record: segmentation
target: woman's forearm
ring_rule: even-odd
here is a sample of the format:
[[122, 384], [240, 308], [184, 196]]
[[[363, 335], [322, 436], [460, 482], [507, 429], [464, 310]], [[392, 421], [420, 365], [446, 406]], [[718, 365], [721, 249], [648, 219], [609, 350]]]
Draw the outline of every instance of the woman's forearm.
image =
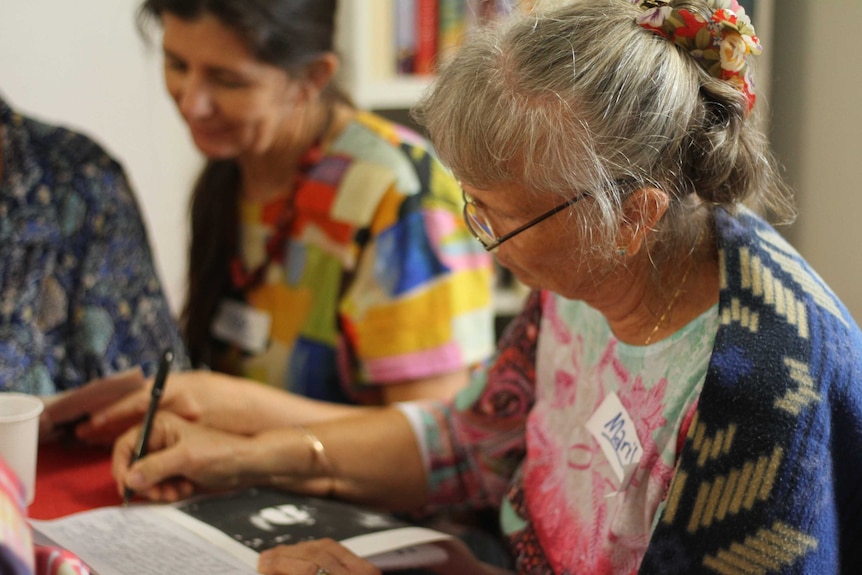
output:
[[[426, 475], [417, 441], [412, 428], [403, 414], [395, 408], [370, 409], [360, 415], [299, 427], [267, 431], [256, 436], [251, 447], [238, 456], [237, 467], [248, 472], [243, 482], [252, 483], [264, 482], [279, 487], [318, 496], [329, 496], [393, 510], [417, 509], [427, 501], [428, 493]], [[311, 443], [317, 439], [324, 446], [322, 455]]]
[[365, 408], [310, 399], [255, 381], [212, 372], [193, 372], [205, 382], [198, 394], [198, 401], [202, 405], [200, 423], [234, 433], [251, 435], [299, 424], [311, 424], [363, 413]]

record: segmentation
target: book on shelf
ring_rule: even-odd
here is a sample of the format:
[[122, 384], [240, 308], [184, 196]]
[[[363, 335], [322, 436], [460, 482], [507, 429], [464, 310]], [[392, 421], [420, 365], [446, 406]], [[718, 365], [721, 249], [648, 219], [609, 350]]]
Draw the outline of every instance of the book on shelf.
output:
[[391, 31], [395, 29], [396, 8], [394, 4], [395, 0], [375, 0], [368, 5], [372, 11], [370, 20], [371, 26], [369, 37], [371, 43], [369, 62], [371, 66], [371, 72], [375, 80], [391, 78], [397, 73], [397, 64], [398, 60], [396, 44], [393, 40]]
[[416, 14], [416, 5], [415, 0], [394, 0], [395, 4], [394, 35], [394, 40], [396, 56], [396, 69], [398, 74], [412, 74], [414, 70], [414, 65], [416, 53], [417, 37]]
[[489, 24], [500, 18], [511, 14], [519, 5], [522, 0], [467, 0], [466, 12], [466, 16], [469, 26], [481, 26]]
[[394, 0], [394, 24], [390, 27], [392, 34], [389, 40], [395, 48], [395, 68], [398, 75], [426, 75], [435, 73], [439, 67], [450, 60], [470, 30], [483, 26], [512, 14], [515, 10], [528, 10], [533, 4], [532, 0]]
[[467, 21], [466, 14], [467, 0], [439, 0], [438, 26], [439, 26], [437, 65], [441, 66], [446, 64], [452, 58], [464, 39]]
[[442, 563], [447, 559], [445, 548], [434, 544], [450, 538], [447, 534], [404, 522], [390, 514], [343, 502], [298, 495], [271, 488], [251, 488], [229, 493], [204, 495], [172, 504], [137, 504], [98, 508], [51, 520], [31, 520], [35, 541], [64, 547], [79, 557], [98, 575], [160, 575], [166, 573], [202, 574], [229, 573], [239, 575], [255, 575], [259, 553], [274, 546], [327, 537], [339, 541], [358, 555], [366, 558], [383, 570], [416, 568]]
[[416, 50], [413, 73], [421, 75], [428, 75], [435, 72], [438, 46], [439, 24], [438, 0], [416, 0]]

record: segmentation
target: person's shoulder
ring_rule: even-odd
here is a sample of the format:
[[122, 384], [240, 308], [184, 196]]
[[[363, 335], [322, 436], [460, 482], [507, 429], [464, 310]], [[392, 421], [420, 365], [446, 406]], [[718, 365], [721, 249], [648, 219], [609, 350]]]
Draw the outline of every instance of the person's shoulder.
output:
[[44, 182], [52, 182], [53, 193], [58, 197], [74, 196], [84, 203], [90, 213], [112, 213], [118, 210], [137, 210], [137, 201], [129, 186], [125, 169], [117, 158], [96, 138], [80, 130], [27, 117], [26, 122], [30, 138], [30, 152], [43, 173], [42, 178]]
[[14, 149], [24, 156], [26, 162], [35, 162], [41, 169], [68, 169], [90, 164], [117, 167], [117, 163], [97, 140], [78, 129], [28, 113], [23, 113], [11, 107], [0, 97], [0, 118], [6, 129], [10, 131]]
[[[430, 148], [430, 144], [421, 136], [409, 128], [386, 119], [374, 113], [360, 110], [328, 150], [328, 154], [337, 158], [339, 164], [349, 160], [352, 171], [365, 174], [363, 180], [374, 179], [380, 181], [395, 182], [397, 190], [404, 195], [412, 196], [427, 188], [431, 179], [431, 174], [443, 170]], [[441, 182], [446, 178], [432, 178]]]
[[94, 137], [87, 134], [82, 131], [61, 125], [48, 123], [37, 119], [26, 118], [25, 122], [31, 135], [31, 142], [51, 166], [62, 169], [78, 170], [87, 167], [87, 169], [108, 169], [115, 170], [120, 169], [119, 163]]
[[[782, 234], [759, 215], [746, 208], [742, 207], [732, 213], [722, 209], [716, 209], [715, 217], [719, 246], [725, 254], [738, 258], [738, 268], [742, 275], [742, 285], [758, 292], [765, 291], [767, 287], [790, 289], [800, 295], [808, 294], [814, 301], [835, 312], [840, 311], [828, 302], [834, 302], [842, 307], [838, 298], [825, 281], [821, 278], [810, 264]], [[764, 280], [771, 284], [764, 286]], [[785, 296], [792, 295], [786, 291]], [[755, 279], [761, 280], [755, 284]]]
[[416, 130], [405, 125], [388, 119], [376, 113], [368, 111], [358, 111], [356, 118], [356, 124], [373, 133], [391, 145], [404, 146], [426, 150], [431, 148], [430, 143], [424, 136], [419, 134]]
[[346, 152], [357, 160], [374, 162], [380, 164], [390, 164], [395, 168], [406, 162], [413, 162], [426, 156], [433, 155], [430, 142], [413, 129], [368, 111], [358, 111], [354, 119], [348, 126], [340, 139], [339, 145], [342, 152]]
[[[750, 302], [760, 311], [768, 310], [770, 315], [781, 321], [795, 337], [805, 340], [817, 339], [829, 345], [823, 348], [824, 353], [831, 350], [862, 367], [862, 333], [846, 306], [828, 284], [799, 252], [773, 227], [758, 215], [746, 209], [740, 209], [735, 214], [722, 210], [716, 210], [716, 223], [724, 265], [724, 283], [734, 294], [740, 307]], [[762, 323], [766, 318], [760, 313], [757, 318]]]

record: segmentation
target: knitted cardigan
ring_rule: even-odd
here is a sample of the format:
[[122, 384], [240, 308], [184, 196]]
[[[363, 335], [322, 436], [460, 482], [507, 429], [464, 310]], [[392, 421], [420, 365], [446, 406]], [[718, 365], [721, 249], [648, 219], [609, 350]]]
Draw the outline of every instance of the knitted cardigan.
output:
[[720, 323], [705, 383], [665, 502], [640, 569], [641, 574], [797, 574], [862, 573], [862, 334], [844, 306], [810, 267], [770, 226], [746, 210], [732, 216], [723, 210], [716, 210], [721, 276], [719, 311]]

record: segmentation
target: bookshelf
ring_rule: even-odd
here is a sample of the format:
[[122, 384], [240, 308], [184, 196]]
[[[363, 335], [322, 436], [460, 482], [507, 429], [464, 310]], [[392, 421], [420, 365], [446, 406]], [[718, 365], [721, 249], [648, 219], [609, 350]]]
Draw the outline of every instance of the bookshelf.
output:
[[[337, 79], [360, 108], [375, 110], [391, 110], [408, 109], [420, 98], [433, 81], [433, 70], [438, 60], [446, 60], [470, 29], [532, 5], [535, 0], [341, 0], [336, 18], [336, 49], [344, 62]], [[421, 73], [404, 73], [413, 70]]]
[[350, 0], [340, 2], [337, 17], [337, 48], [343, 60], [339, 80], [360, 108], [375, 110], [388, 109], [409, 109], [432, 83], [433, 77], [428, 75], [399, 75], [395, 73], [394, 22], [394, 0]]
[[[420, 75], [398, 74], [396, 70], [396, 4], [403, 0], [342, 0], [338, 6], [336, 47], [344, 62], [337, 78], [360, 108], [375, 110], [405, 110], [410, 108], [433, 83], [433, 75]], [[529, 10], [539, 2], [535, 0], [429, 0], [441, 6], [446, 2], [462, 2], [456, 10], [466, 10], [466, 21], [462, 23], [467, 29], [480, 24], [483, 19], [500, 17], [514, 10]], [[774, 0], [740, 0], [757, 27], [761, 39], [771, 40]], [[761, 86], [768, 90], [770, 63], [765, 61], [759, 73]], [[418, 3], [426, 0], [405, 0]], [[770, 58], [762, 55], [760, 61]], [[479, 6], [492, 6], [492, 8], [479, 8]], [[487, 13], [479, 16], [484, 9]]]

